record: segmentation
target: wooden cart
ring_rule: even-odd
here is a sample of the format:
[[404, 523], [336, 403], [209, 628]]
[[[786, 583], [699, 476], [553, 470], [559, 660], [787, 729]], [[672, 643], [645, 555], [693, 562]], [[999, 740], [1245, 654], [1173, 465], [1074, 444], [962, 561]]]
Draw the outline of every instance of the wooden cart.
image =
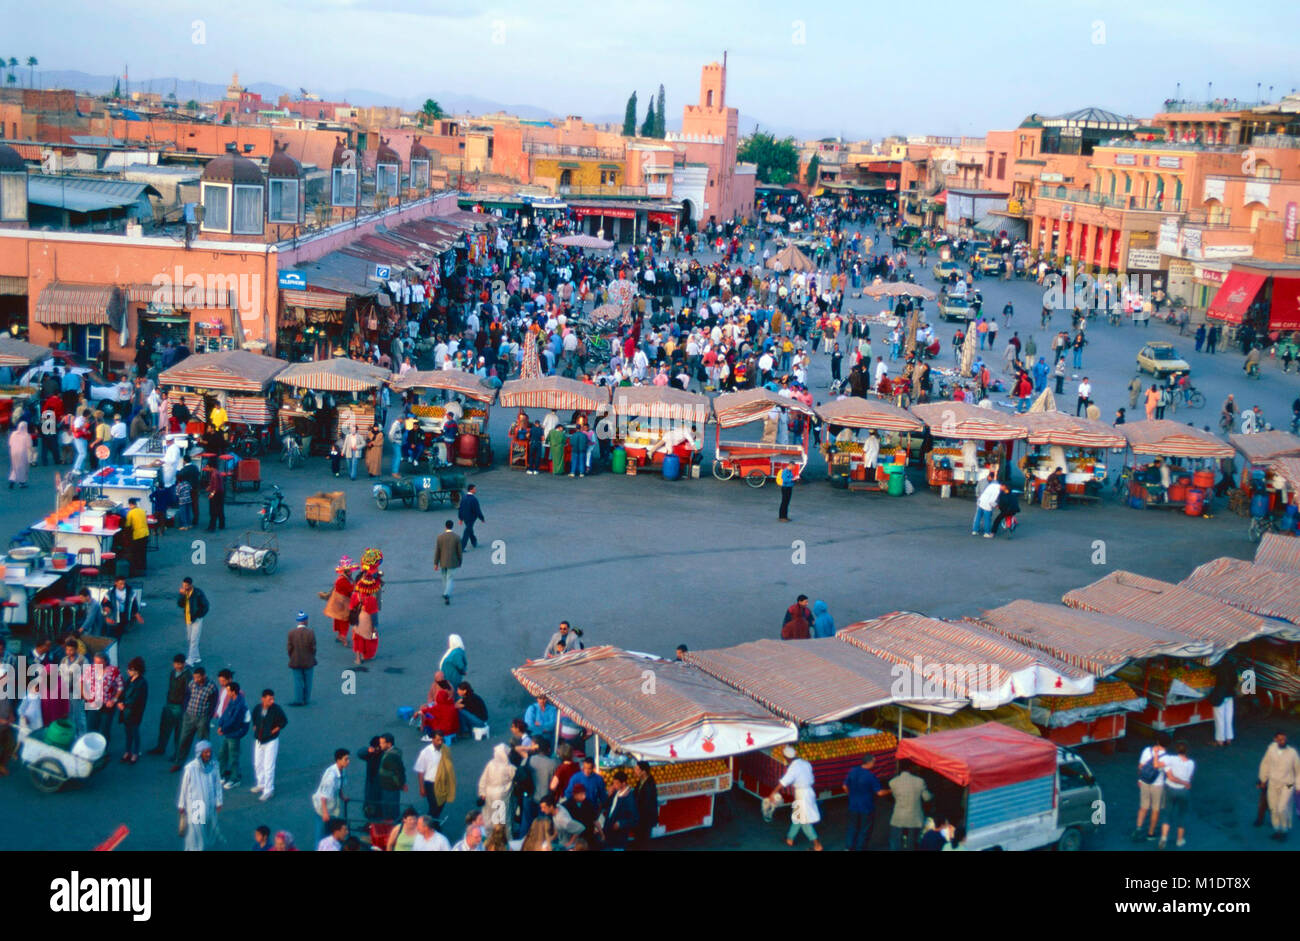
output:
[[344, 492], [335, 492], [319, 492], [306, 498], [304, 515], [309, 526], [315, 528], [318, 523], [335, 524], [339, 530], [346, 526], [346, 501]]

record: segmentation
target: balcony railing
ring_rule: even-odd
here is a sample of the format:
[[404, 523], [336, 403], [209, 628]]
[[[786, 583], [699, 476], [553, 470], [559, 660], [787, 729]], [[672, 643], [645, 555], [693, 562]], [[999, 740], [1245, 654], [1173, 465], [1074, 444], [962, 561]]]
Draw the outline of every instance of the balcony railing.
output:
[[1207, 101], [1179, 100], [1165, 100], [1160, 113], [1188, 113], [1229, 112], [1243, 110], [1261, 106], [1267, 102], [1252, 102], [1240, 100], [1235, 99], [1218, 99]]
[[1116, 208], [1131, 211], [1145, 211], [1175, 213], [1186, 211], [1189, 201], [1153, 197], [1145, 199], [1129, 194], [1118, 194], [1112, 195], [1085, 190], [1051, 186], [1040, 189], [1037, 198], [1058, 201]]
[[522, 149], [526, 153], [531, 155], [573, 157], [621, 161], [625, 158], [622, 149], [566, 145], [560, 145], [537, 142], [525, 142]]
[[[571, 196], [614, 196], [643, 197], [651, 195], [648, 191], [648, 187], [644, 185], [639, 186], [611, 184], [600, 186], [573, 186], [559, 185], [558, 190], [560, 195]], [[665, 192], [658, 195], [666, 195], [666, 185]]]
[[1196, 142], [1158, 141], [1145, 141], [1122, 138], [1115, 138], [1097, 146], [1121, 149], [1149, 150], [1158, 151], [1185, 151], [1190, 150], [1199, 152], [1222, 153], [1239, 153], [1245, 150], [1245, 145], [1217, 144], [1208, 144]]
[[1251, 147], [1268, 148], [1277, 148], [1300, 149], [1300, 137], [1286, 134], [1258, 134], [1251, 139]]

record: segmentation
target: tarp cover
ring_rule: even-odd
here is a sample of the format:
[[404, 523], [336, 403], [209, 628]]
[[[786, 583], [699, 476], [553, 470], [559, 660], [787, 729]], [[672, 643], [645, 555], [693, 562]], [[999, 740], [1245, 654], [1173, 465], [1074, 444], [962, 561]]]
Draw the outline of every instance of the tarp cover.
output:
[[1209, 305], [1207, 314], [1209, 318], [1236, 324], [1242, 323], [1249, 309], [1265, 280], [1265, 276], [1245, 271], [1231, 270]]
[[848, 427], [898, 432], [923, 432], [924, 424], [909, 412], [883, 400], [870, 400], [855, 396], [829, 402], [816, 408], [818, 413], [825, 423]]
[[1121, 428], [1128, 440], [1132, 453], [1139, 455], [1172, 457], [1215, 458], [1231, 457], [1235, 454], [1232, 446], [1208, 432], [1204, 432], [1192, 426], [1168, 419], [1148, 419], [1124, 424]]
[[412, 370], [402, 376], [394, 376], [388, 383], [393, 389], [402, 391], [412, 389], [439, 389], [453, 391], [480, 402], [491, 403], [496, 394], [495, 388], [485, 383], [476, 374], [454, 369], [424, 371]]
[[1275, 458], [1300, 455], [1300, 437], [1285, 431], [1274, 430], [1247, 434], [1236, 433], [1229, 435], [1229, 442], [1252, 464], [1264, 464]]
[[815, 415], [814, 409], [795, 399], [784, 397], [768, 389], [760, 387], [737, 392], [720, 394], [714, 398], [714, 411], [717, 423], [724, 428], [731, 428], [764, 418], [773, 407], [792, 409], [811, 416]]
[[1256, 564], [1279, 570], [1300, 573], [1300, 540], [1293, 536], [1271, 533], [1266, 533], [1256, 550], [1255, 559]]
[[1011, 417], [998, 414], [991, 409], [980, 408], [964, 402], [950, 401], [940, 401], [911, 406], [911, 412], [929, 426], [932, 437], [957, 440], [978, 440], [1001, 441], [1023, 439], [1027, 437], [1028, 431], [1014, 422]]
[[1221, 557], [1197, 567], [1180, 585], [1193, 591], [1249, 612], [1266, 617], [1269, 633], [1289, 640], [1300, 641], [1300, 572], [1284, 571], [1229, 557]]
[[503, 408], [544, 408], [556, 411], [593, 411], [609, 401], [609, 389], [560, 376], [552, 375], [533, 379], [516, 379], [505, 382], [499, 391], [498, 402]]
[[902, 739], [897, 748], [897, 759], [909, 759], [940, 774], [974, 793], [992, 790], [1000, 787], [1054, 775], [1057, 763], [1057, 746], [1050, 741], [1032, 736], [999, 723], [991, 722], [979, 726]]
[[275, 376], [290, 366], [283, 360], [242, 350], [191, 355], [176, 365], [162, 372], [158, 378], [159, 385], [244, 392], [258, 394], [267, 390]]

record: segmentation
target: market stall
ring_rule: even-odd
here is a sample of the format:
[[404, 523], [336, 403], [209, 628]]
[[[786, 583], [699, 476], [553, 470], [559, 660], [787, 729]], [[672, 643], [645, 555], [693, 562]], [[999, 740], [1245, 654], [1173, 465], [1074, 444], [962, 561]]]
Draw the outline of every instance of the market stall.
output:
[[[1127, 423], [1121, 427], [1129, 443], [1125, 463], [1131, 474], [1127, 496], [1133, 508], [1154, 507], [1182, 508], [1187, 516], [1202, 516], [1208, 505], [1216, 479], [1215, 464], [1219, 459], [1233, 456], [1234, 450], [1231, 445], [1207, 432], [1168, 419], [1156, 419]], [[1138, 458], [1154, 458], [1144, 464]]]
[[1234, 650], [1239, 665], [1254, 670], [1259, 697], [1275, 709], [1289, 711], [1300, 705], [1300, 571], [1286, 571], [1224, 556], [1196, 568], [1180, 585], [1200, 594], [1267, 619], [1271, 636], [1257, 638]]
[[166, 401], [166, 415], [175, 404], [184, 404], [191, 415], [200, 420], [207, 419], [206, 399], [214, 399], [225, 410], [230, 423], [252, 429], [261, 429], [272, 425], [275, 421], [276, 405], [272, 391], [274, 379], [289, 366], [284, 361], [244, 350], [233, 350], [224, 352], [204, 353], [188, 357], [159, 375], [158, 386]]
[[[1181, 586], [1117, 570], [1090, 585], [1067, 592], [1062, 599], [1065, 604], [1077, 609], [1119, 616], [1157, 625], [1211, 644], [1205, 663], [1212, 665], [1233, 648], [1273, 632], [1265, 619]], [[1119, 673], [1149, 702], [1146, 710], [1134, 717], [1134, 721], [1155, 729], [1173, 728], [1213, 720], [1207, 696], [1215, 680], [1212, 671], [1200, 664], [1179, 664], [1162, 657], [1127, 666]]]
[[[1024, 490], [1028, 502], [1038, 502], [1048, 508], [1052, 506], [1051, 495], [1061, 499], [1098, 500], [1107, 475], [1106, 454], [1109, 449], [1123, 449], [1128, 440], [1115, 429], [1100, 422], [1073, 416], [1057, 410], [1008, 414], [1006, 420], [1027, 430], [1026, 452], [1019, 465], [1025, 477]], [[1049, 491], [1049, 482], [1061, 485], [1060, 493]], [[1044, 504], [1043, 496], [1050, 497]]]
[[459, 370], [412, 371], [389, 380], [389, 386], [397, 392], [407, 394], [413, 414], [427, 436], [426, 445], [443, 436], [448, 413], [456, 417], [457, 439], [451, 463], [463, 466], [492, 466], [491, 440], [487, 429], [491, 404], [496, 396], [496, 389], [473, 374]]
[[[1188, 661], [1209, 656], [1214, 652], [1214, 643], [1155, 623], [1125, 616], [1020, 600], [983, 613], [978, 621], [993, 631], [1087, 670], [1099, 680], [1106, 678], [1127, 682], [1131, 690], [1109, 687], [1090, 699], [1065, 704], [1068, 710], [1084, 710], [1056, 718], [1057, 727], [1067, 728], [1080, 722], [1096, 723], [1099, 719], [1147, 707], [1134, 721], [1150, 719], [1151, 698], [1168, 686], [1160, 680], [1171, 668], [1193, 672], [1203, 669], [1197, 664], [1170, 667], [1167, 658]], [[1040, 712], [1040, 717], [1048, 719], [1051, 728], [1051, 715]]]
[[111, 552], [122, 528], [123, 516], [100, 509], [93, 509], [82, 500], [74, 500], [33, 524], [30, 529], [34, 541], [42, 550], [57, 556], [61, 553], [65, 556], [63, 563], [54, 567], [62, 569], [78, 563], [99, 567], [104, 553]]
[[[820, 405], [816, 410], [827, 429], [827, 438], [821, 449], [828, 466], [828, 476], [832, 485], [854, 491], [887, 492], [892, 495], [903, 495], [905, 475], [913, 440], [919, 441], [925, 424], [909, 412], [882, 400], [850, 397]], [[832, 434], [834, 428], [842, 429]]]
[[326, 454], [336, 440], [352, 428], [364, 433], [375, 424], [377, 391], [391, 375], [386, 369], [343, 357], [290, 365], [273, 379], [282, 389], [277, 407], [280, 434], [292, 429], [302, 440], [304, 453]]
[[1256, 550], [1255, 564], [1278, 570], [1300, 573], [1300, 540], [1277, 534], [1265, 534]]
[[[766, 639], [722, 649], [687, 652], [683, 659], [799, 726], [798, 756], [811, 762], [818, 801], [844, 796], [843, 785], [847, 773], [869, 754], [876, 758], [875, 772], [883, 781], [893, 774], [897, 736], [891, 730], [871, 724], [870, 711], [897, 700], [893, 688], [899, 672], [888, 662], [867, 652], [850, 648], [830, 638], [787, 641]], [[735, 761], [737, 787], [759, 798], [766, 797], [776, 789], [790, 761], [779, 746], [740, 755]], [[962, 705], [961, 701], [936, 701], [928, 706], [953, 711]]]
[[733, 787], [733, 756], [793, 742], [798, 736], [795, 726], [693, 666], [601, 645], [550, 659], [529, 662], [511, 672], [531, 696], [546, 696], [562, 715], [594, 735], [588, 751], [602, 771], [626, 766], [640, 759], [651, 763], [660, 801], [658, 820], [651, 835], [659, 836], [712, 825], [715, 795]]
[[[718, 480], [729, 480], [739, 475], [752, 487], [760, 487], [784, 469], [790, 469], [797, 481], [807, 463], [811, 423], [816, 414], [813, 408], [795, 399], [784, 397], [765, 388], [757, 388], [722, 394], [713, 399], [716, 425], [715, 456], [712, 473]], [[722, 431], [760, 420], [764, 422], [762, 437], [758, 442], [735, 439], [722, 440]], [[802, 414], [802, 431], [796, 443], [778, 443], [783, 425], [788, 428], [788, 413], [792, 411]]]
[[28, 419], [34, 421], [39, 390], [36, 386], [17, 385], [16, 380], [30, 368], [51, 358], [54, 353], [50, 348], [3, 336], [0, 340], [0, 367], [8, 368], [14, 381], [0, 384], [0, 431], [8, 429], [16, 412], [30, 404], [32, 414]]
[[[512, 380], [504, 382], [498, 394], [498, 403], [502, 408], [533, 409], [545, 409], [556, 414], [556, 426], [562, 428], [565, 434], [562, 457], [562, 474], [571, 466], [570, 435], [580, 426], [584, 428], [592, 428], [594, 414], [609, 403], [609, 392], [607, 388], [556, 375]], [[549, 442], [542, 440], [543, 455], [541, 466], [552, 471]], [[526, 465], [516, 463], [512, 456], [509, 466], [522, 468]], [[563, 420], [563, 412], [569, 413], [568, 421]]]
[[78, 495], [87, 502], [108, 501], [124, 516], [130, 499], [137, 498], [146, 514], [153, 515], [154, 493], [158, 485], [158, 474], [154, 472], [137, 473], [133, 468], [121, 465], [106, 465], [85, 475], [77, 481]]
[[996, 473], [1001, 481], [1007, 479], [1004, 466], [1009, 459], [1013, 441], [1025, 439], [1029, 435], [1025, 428], [988, 409], [956, 401], [941, 401], [914, 405], [909, 411], [927, 425], [936, 443], [925, 458], [927, 483], [945, 495], [950, 494], [953, 487], [973, 487], [991, 473]]
[[666, 477], [692, 473], [689, 468], [698, 466], [703, 458], [705, 428], [712, 415], [712, 401], [706, 396], [688, 392], [671, 386], [642, 385], [615, 388], [609, 410], [611, 424], [610, 437], [616, 448], [622, 448], [628, 462], [641, 467], [662, 466]]

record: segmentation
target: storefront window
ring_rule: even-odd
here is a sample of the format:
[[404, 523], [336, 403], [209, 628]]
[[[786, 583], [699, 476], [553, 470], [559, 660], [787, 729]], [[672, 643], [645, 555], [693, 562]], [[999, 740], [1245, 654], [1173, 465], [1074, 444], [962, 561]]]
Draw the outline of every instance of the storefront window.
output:
[[263, 230], [263, 188], [259, 186], [235, 186], [234, 191], [235, 198], [234, 213], [234, 232], [238, 234], [261, 234]]
[[275, 223], [297, 223], [299, 219], [299, 180], [271, 179], [269, 183], [268, 202], [268, 221]]
[[204, 183], [202, 190], [203, 213], [202, 230], [207, 231], [230, 232], [230, 219], [229, 208], [230, 190], [228, 186], [208, 184]]

